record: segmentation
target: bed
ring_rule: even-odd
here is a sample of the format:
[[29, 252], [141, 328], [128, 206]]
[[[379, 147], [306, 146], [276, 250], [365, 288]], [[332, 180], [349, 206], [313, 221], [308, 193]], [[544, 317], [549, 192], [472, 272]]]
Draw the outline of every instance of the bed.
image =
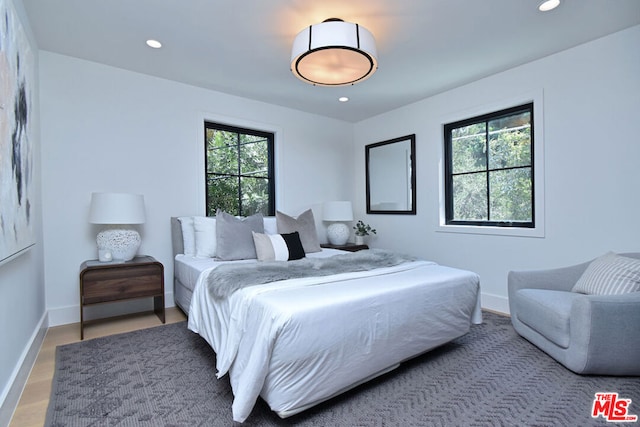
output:
[[[228, 295], [215, 295], [214, 288], [222, 270], [226, 268], [233, 272], [261, 267], [256, 259], [225, 261], [185, 253], [185, 242], [180, 221], [175, 217], [171, 219], [174, 257], [174, 294], [176, 303], [188, 316], [188, 328], [204, 337], [216, 353], [216, 366], [218, 379], [228, 373], [234, 396], [232, 408], [234, 421], [243, 422], [248, 418], [259, 396], [281, 417], [287, 417], [305, 410], [397, 367], [402, 362], [417, 356], [467, 333], [472, 323], [481, 323], [479, 278], [475, 273], [439, 265], [425, 260], [406, 260], [401, 263], [360, 271], [286, 279], [237, 289]], [[300, 262], [317, 265], [358, 255], [332, 249], [307, 254], [304, 259], [283, 263], [292, 267]], [[264, 218], [264, 232], [277, 234], [275, 218]], [[361, 251], [360, 258], [380, 254], [374, 251]]]

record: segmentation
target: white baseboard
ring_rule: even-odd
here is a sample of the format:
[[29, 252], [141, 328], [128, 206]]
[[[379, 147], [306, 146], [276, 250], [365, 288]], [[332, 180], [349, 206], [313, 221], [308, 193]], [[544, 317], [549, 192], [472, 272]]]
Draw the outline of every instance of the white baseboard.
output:
[[[97, 318], [124, 315], [140, 311], [151, 310], [153, 307], [151, 298], [119, 302], [112, 304], [102, 304], [86, 308], [85, 311], [85, 320]], [[49, 326], [52, 327], [80, 322], [80, 306], [78, 305], [54, 308], [49, 308]], [[165, 293], [165, 308], [175, 307], [173, 292], [169, 293]]]
[[32, 368], [35, 362], [45, 337], [48, 327], [48, 313], [45, 312], [33, 333], [28, 343], [24, 349], [4, 389], [0, 395], [0, 426], [8, 426], [18, 404]]
[[481, 293], [481, 304], [483, 309], [486, 308], [486, 309], [506, 314], [510, 314], [509, 306], [507, 297], [499, 296], [485, 293]]
[[79, 309], [79, 305], [74, 306], [69, 306], [65, 307], [51, 308], [48, 310], [49, 316], [49, 323], [50, 327], [53, 327], [73, 323], [79, 322], [80, 318]]

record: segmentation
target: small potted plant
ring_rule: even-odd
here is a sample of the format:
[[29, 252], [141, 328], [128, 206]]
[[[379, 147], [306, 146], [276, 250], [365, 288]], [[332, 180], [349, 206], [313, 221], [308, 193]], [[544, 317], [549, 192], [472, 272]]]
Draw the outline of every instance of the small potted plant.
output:
[[377, 234], [376, 229], [373, 229], [369, 224], [365, 224], [362, 220], [359, 220], [353, 228], [355, 231], [355, 244], [364, 244], [364, 237], [373, 234]]

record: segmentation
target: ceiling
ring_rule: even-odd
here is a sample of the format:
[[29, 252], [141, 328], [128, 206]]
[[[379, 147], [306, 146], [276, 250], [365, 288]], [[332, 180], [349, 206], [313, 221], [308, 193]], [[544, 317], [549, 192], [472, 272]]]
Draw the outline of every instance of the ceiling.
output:
[[[640, 0], [564, 0], [554, 11], [543, 13], [536, 9], [541, 0], [321, 0], [59, 0], [53, 1], [23, 0], [39, 49], [79, 58], [218, 91], [352, 122], [356, 122], [493, 74], [569, 48], [640, 23]], [[372, 32], [377, 41], [379, 69], [371, 78], [359, 84], [345, 87], [316, 87], [301, 82], [292, 75], [289, 65], [292, 41], [300, 30], [331, 17], [361, 24]], [[162, 41], [162, 49], [150, 49], [144, 42], [151, 38]], [[350, 102], [338, 103], [338, 96], [349, 96]]]

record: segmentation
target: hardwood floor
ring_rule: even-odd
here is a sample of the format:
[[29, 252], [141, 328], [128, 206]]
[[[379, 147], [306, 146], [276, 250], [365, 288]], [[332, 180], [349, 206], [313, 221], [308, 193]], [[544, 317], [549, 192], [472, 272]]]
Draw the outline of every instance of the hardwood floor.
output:
[[[10, 424], [10, 427], [43, 427], [50, 396], [55, 364], [55, 352], [56, 346], [80, 341], [80, 328], [79, 323], [49, 328], [30, 374], [28, 380]], [[85, 340], [120, 333], [162, 325], [161, 321], [153, 312], [107, 319], [84, 326]], [[184, 313], [177, 308], [166, 308], [166, 323], [173, 323], [186, 320]]]

